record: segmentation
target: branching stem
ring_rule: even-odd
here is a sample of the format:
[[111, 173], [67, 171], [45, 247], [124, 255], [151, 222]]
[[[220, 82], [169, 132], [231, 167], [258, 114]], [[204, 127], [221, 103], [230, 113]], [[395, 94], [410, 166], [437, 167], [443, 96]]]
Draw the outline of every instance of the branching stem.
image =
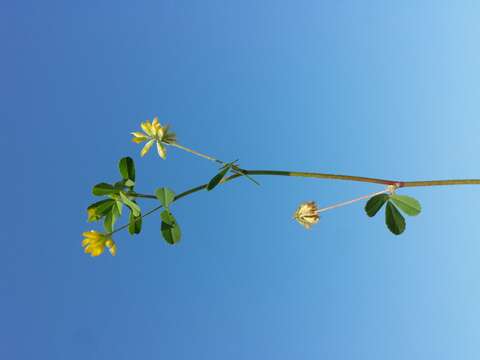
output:
[[[394, 185], [398, 188], [407, 187], [448, 186], [449, 185], [480, 185], [480, 179], [459, 179], [439, 180], [417, 181], [401, 181], [357, 176], [310, 172], [279, 171], [277, 170], [252, 170], [238, 169], [242, 172], [234, 174], [224, 179], [222, 183], [228, 182], [244, 175], [269, 176], [286, 176], [325, 179], [351, 181], [389, 185]], [[177, 195], [174, 200], [175, 201], [194, 193], [206, 189], [207, 184], [203, 184], [187, 190]], [[218, 163], [223, 163], [223, 162], [177, 144], [171, 144], [184, 150]], [[144, 194], [133, 192], [128, 193], [128, 195], [136, 198], [157, 199], [155, 195]], [[162, 208], [160, 205], [143, 214], [141, 218], [145, 217]], [[118, 232], [128, 227], [128, 223], [114, 230], [111, 234]], [[366, 197], [364, 197], [353, 200], [357, 201]]]

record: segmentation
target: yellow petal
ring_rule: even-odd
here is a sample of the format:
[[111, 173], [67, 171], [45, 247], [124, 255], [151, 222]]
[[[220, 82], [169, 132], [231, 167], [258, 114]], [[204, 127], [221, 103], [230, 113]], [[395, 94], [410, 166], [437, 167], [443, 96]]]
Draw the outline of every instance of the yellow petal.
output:
[[141, 132], [132, 132], [131, 135], [133, 135], [135, 137], [140, 137], [138, 138], [146, 137], [146, 134]]
[[158, 120], [158, 117], [155, 117], [152, 122], [152, 127], [156, 128], [160, 127], [160, 124]]
[[157, 149], [159, 156], [163, 159], [167, 158], [166, 157], [166, 150], [164, 146], [158, 141], [157, 142]]
[[98, 256], [102, 254], [104, 249], [102, 248], [104, 247], [95, 247], [91, 252], [91, 256], [95, 257]]
[[116, 246], [114, 243], [113, 246], [109, 247], [109, 250], [112, 256], [115, 256], [116, 254]]
[[105, 245], [109, 248], [113, 246], [115, 244], [113, 240], [112, 239], [108, 239], [107, 241], [106, 239]]
[[151, 139], [153, 140], [148, 141], [145, 145], [141, 151], [141, 156], [143, 157], [150, 149], [155, 141], [155, 140]]
[[91, 241], [92, 240], [87, 238], [83, 240], [82, 243], [82, 247], [86, 247], [89, 243], [90, 244]]
[[97, 240], [101, 239], [104, 235], [96, 231], [92, 231], [94, 230], [86, 232], [85, 232], [82, 234], [85, 238]]
[[[88, 245], [85, 249], [85, 253], [93, 256], [97, 256], [101, 254], [103, 251], [103, 246], [101, 245]], [[98, 255], [93, 255], [95, 253], [98, 253]]]
[[144, 123], [140, 123], [141, 127], [146, 134], [150, 136], [153, 136], [152, 130], [152, 126], [151, 124], [148, 120]]
[[136, 143], [138, 144], [143, 142], [147, 140], [148, 140], [148, 138], [144, 136], [145, 137], [134, 137], [132, 138], [132, 142]]

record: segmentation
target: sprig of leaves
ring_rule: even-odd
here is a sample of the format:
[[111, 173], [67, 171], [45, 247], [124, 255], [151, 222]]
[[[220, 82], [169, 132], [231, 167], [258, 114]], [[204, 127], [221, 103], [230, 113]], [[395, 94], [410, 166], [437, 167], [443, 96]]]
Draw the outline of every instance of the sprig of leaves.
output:
[[369, 217], [374, 217], [382, 207], [386, 204], [385, 211], [385, 222], [389, 230], [396, 235], [403, 233], [406, 227], [406, 222], [402, 212], [409, 216], [415, 216], [421, 213], [421, 206], [418, 200], [412, 197], [404, 195], [399, 195], [395, 194], [382, 194], [374, 196], [368, 200], [365, 206], [365, 211]]
[[162, 188], [158, 188], [155, 193], [157, 198], [160, 202], [164, 208], [160, 215], [161, 221], [161, 232], [163, 237], [167, 243], [173, 245], [179, 242], [181, 238], [181, 232], [180, 227], [174, 216], [170, 210], [170, 205], [174, 202], [175, 198], [175, 193], [169, 188], [164, 187]]
[[92, 204], [87, 208], [88, 217], [88, 221], [99, 221], [103, 219], [105, 231], [109, 233], [113, 231], [116, 221], [121, 217], [124, 204], [130, 210], [129, 221], [129, 230], [130, 234], [140, 234], [142, 225], [141, 216], [141, 209], [135, 200], [128, 196], [128, 192], [133, 191], [135, 184], [135, 165], [133, 159], [129, 157], [124, 157], [119, 162], [118, 167], [122, 179], [112, 184], [104, 182], [95, 185], [92, 190], [92, 194], [96, 196], [105, 196], [108, 198]]

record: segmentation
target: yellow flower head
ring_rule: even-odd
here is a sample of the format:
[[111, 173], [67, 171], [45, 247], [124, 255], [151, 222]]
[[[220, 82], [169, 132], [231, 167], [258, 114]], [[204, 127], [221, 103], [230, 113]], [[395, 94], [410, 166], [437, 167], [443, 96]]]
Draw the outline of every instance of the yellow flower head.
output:
[[106, 247], [114, 257], [116, 254], [116, 245], [114, 241], [110, 237], [105, 234], [92, 230], [83, 233], [84, 239], [82, 242], [82, 247], [84, 247], [85, 253], [90, 253], [94, 257], [101, 255]]
[[166, 149], [164, 144], [171, 144], [176, 142], [176, 135], [172, 132], [169, 131], [169, 125], [162, 126], [159, 122], [156, 116], [151, 123], [148, 119], [140, 125], [143, 131], [144, 132], [134, 132], [130, 133], [133, 135], [132, 141], [136, 143], [141, 143], [147, 141], [141, 151], [142, 158], [150, 149], [155, 143], [156, 145], [158, 154], [162, 159], [166, 159]]
[[307, 229], [310, 229], [314, 224], [318, 223], [320, 217], [318, 214], [318, 209], [316, 203], [313, 201], [310, 202], [302, 203], [298, 208], [294, 214], [293, 218], [303, 226]]

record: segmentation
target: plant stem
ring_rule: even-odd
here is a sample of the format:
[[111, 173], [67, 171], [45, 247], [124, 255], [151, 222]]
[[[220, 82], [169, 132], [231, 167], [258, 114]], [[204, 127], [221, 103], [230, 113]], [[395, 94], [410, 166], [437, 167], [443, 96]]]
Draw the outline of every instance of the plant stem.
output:
[[[168, 145], [175, 147], [206, 159], [223, 165], [227, 164], [227, 163], [221, 160], [217, 159], [205, 154], [199, 152], [190, 148], [184, 146], [177, 143], [165, 143]], [[257, 185], [260, 185], [257, 181], [244, 172], [245, 171], [232, 163], [231, 164], [231, 170], [236, 173], [239, 174], [246, 176], [248, 179]]]
[[[418, 181], [403, 181], [382, 179], [348, 175], [331, 174], [327, 173], [303, 172], [282, 171], [272, 170], [246, 170], [242, 169], [242, 173], [249, 175], [272, 176], [283, 176], [300, 177], [338, 180], [351, 181], [389, 185], [397, 185], [398, 188], [407, 187], [445, 186], [452, 185], [480, 185], [480, 179], [458, 179], [440, 180]], [[176, 196], [175, 201], [183, 197], [206, 188], [207, 184], [203, 184], [188, 190]], [[140, 198], [156, 199], [156, 195], [150, 195], [131, 192], [129, 195]], [[224, 179], [222, 183], [235, 179], [243, 175], [244, 174], [234, 174]]]
[[190, 148], [184, 146], [177, 143], [168, 143], [166, 144], [180, 149], [201, 157], [214, 162], [221, 164], [225, 164], [226, 163], [220, 160], [205, 154], [201, 153]]
[[[242, 173], [236, 173], [222, 180], [223, 183], [233, 180], [244, 175], [282, 176], [301, 177], [321, 179], [326, 179], [351, 181], [389, 185], [396, 185], [397, 188], [406, 187], [446, 186], [451, 185], [480, 185], [480, 179], [458, 179], [440, 180], [418, 181], [408, 181], [404, 182], [395, 180], [390, 180], [357, 176], [332, 174], [325, 173], [305, 172], [282, 171], [272, 170], [247, 170], [241, 169]], [[189, 195], [207, 188], [207, 184], [203, 184], [187, 190], [175, 196], [174, 201], [178, 200]], [[223, 163], [222, 161], [210, 157], [206, 155], [201, 154], [177, 144], [170, 144], [182, 149], [216, 162]], [[341, 206], [373, 196], [374, 195], [366, 195], [366, 196], [331, 206], [326, 208], [320, 210], [325, 211], [335, 207]], [[138, 198], [153, 199], [157, 199], [155, 195], [143, 194], [129, 191], [128, 195]], [[162, 208], [161, 205], [150, 210], [141, 216], [141, 218], [145, 217]], [[129, 227], [129, 222], [113, 231], [110, 235]], [[378, 193], [384, 193], [386, 190]]]
[[325, 207], [318, 209], [317, 212], [318, 213], [324, 212], [330, 210], [348, 205], [362, 200], [371, 198], [377, 195], [388, 193], [391, 191], [387, 189], [382, 191], [381, 191], [370, 194], [365, 195], [354, 199], [338, 203]]

